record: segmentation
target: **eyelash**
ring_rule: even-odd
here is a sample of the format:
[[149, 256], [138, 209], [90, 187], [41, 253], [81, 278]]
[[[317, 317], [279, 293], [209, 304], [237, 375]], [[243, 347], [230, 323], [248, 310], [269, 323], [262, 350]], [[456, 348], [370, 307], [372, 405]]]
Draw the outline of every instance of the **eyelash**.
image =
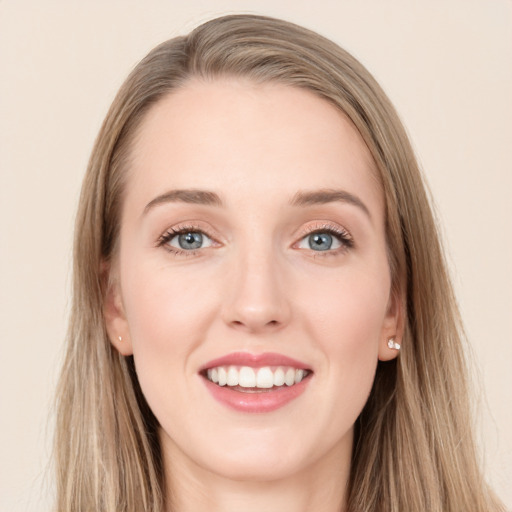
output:
[[[346, 229], [330, 224], [323, 224], [314, 226], [308, 227], [302, 235], [298, 242], [295, 243], [294, 246], [299, 243], [308, 236], [318, 233], [323, 233], [331, 235], [341, 243], [341, 247], [333, 250], [319, 251], [312, 251], [315, 257], [323, 257], [336, 255], [346, 252], [354, 247], [354, 241], [352, 236]], [[204, 230], [197, 226], [191, 225], [187, 225], [169, 229], [169, 230], [160, 236], [157, 242], [157, 247], [163, 247], [171, 253], [177, 256], [196, 256], [202, 248], [191, 250], [183, 250], [169, 245], [170, 241], [177, 236], [188, 233], [199, 233], [204, 235], [215, 243], [214, 238], [208, 235]]]
[[340, 242], [341, 247], [333, 250], [319, 251], [312, 251], [315, 258], [320, 257], [336, 256], [338, 254], [346, 252], [354, 247], [354, 240], [351, 234], [344, 228], [335, 225], [323, 223], [319, 225], [309, 226], [302, 235], [299, 241], [294, 244], [295, 245], [300, 242], [305, 238], [314, 234], [321, 233], [329, 234], [335, 238]]
[[164, 247], [168, 251], [173, 254], [177, 256], [185, 256], [185, 257], [197, 255], [200, 249], [192, 250], [185, 250], [174, 247], [169, 245], [170, 241], [177, 236], [188, 233], [200, 233], [207, 236], [209, 239], [214, 240], [205, 231], [197, 226], [190, 225], [180, 226], [181, 227], [172, 228], [160, 236], [157, 242], [157, 247]]

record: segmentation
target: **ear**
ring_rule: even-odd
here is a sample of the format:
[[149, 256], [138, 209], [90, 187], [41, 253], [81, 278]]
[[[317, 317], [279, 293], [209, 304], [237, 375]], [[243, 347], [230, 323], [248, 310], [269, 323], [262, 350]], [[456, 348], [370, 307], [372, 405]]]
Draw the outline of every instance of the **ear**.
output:
[[[380, 361], [388, 361], [397, 357], [399, 353], [399, 348], [397, 349], [402, 343], [405, 321], [405, 294], [401, 291], [391, 291], [388, 307], [385, 317], [379, 342], [378, 357]], [[388, 343], [391, 339], [395, 343], [394, 347], [390, 347]]]
[[103, 296], [103, 314], [106, 328], [109, 339], [113, 346], [124, 356], [128, 356], [133, 354], [132, 344], [123, 305], [119, 279], [117, 273], [109, 263], [103, 262], [100, 269], [104, 293]]

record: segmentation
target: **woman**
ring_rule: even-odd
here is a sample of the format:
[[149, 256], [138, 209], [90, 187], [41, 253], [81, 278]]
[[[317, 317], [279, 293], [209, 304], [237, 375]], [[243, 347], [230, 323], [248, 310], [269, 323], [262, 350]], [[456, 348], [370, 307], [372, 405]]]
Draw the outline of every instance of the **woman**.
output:
[[391, 104], [369, 73], [351, 56], [323, 37], [283, 21], [254, 16], [228, 16], [206, 23], [187, 35], [159, 45], [136, 67], [118, 93], [99, 134], [84, 182], [76, 226], [74, 300], [69, 332], [69, 349], [59, 388], [59, 417], [56, 435], [59, 510], [140, 511], [221, 510], [425, 511], [502, 510], [480, 475], [471, 431], [460, 321], [428, 201], [410, 144]]

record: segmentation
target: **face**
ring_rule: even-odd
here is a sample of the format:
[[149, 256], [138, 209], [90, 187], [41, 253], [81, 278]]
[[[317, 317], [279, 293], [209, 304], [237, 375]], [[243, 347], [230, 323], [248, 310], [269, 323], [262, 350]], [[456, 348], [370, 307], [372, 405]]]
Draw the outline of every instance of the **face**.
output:
[[163, 99], [149, 111], [134, 141], [123, 207], [115, 286], [110, 293], [105, 312], [110, 338], [122, 354], [133, 354], [141, 388], [161, 427], [160, 435], [166, 459], [230, 478], [278, 478], [350, 460], [353, 425], [369, 395], [378, 359], [391, 359], [394, 355], [386, 341], [397, 333], [398, 308], [390, 298], [391, 279], [386, 253], [383, 198], [369, 152], [357, 132], [340, 111], [310, 92], [277, 84], [258, 85], [229, 79], [206, 83], [196, 81]]

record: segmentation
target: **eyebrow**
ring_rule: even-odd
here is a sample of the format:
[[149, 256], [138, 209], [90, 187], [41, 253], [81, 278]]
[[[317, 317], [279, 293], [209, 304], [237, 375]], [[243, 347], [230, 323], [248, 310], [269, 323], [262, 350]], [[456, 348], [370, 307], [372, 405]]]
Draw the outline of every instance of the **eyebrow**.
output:
[[157, 205], [164, 204], [170, 202], [182, 202], [190, 204], [197, 204], [211, 206], [222, 206], [223, 204], [219, 196], [215, 192], [193, 189], [186, 189], [180, 190], [178, 189], [169, 191], [151, 200], [146, 206], [144, 210], [144, 214]]
[[[301, 207], [325, 204], [333, 202], [343, 202], [357, 207], [361, 210], [371, 219], [371, 215], [369, 210], [362, 200], [356, 196], [344, 190], [336, 189], [321, 189], [312, 191], [300, 191], [296, 193], [290, 202], [290, 206]], [[144, 215], [155, 206], [171, 202], [180, 202], [210, 206], [222, 207], [223, 203], [219, 195], [214, 192], [196, 189], [179, 189], [169, 191], [156, 197], [147, 204], [144, 210]]]
[[357, 207], [361, 210], [371, 219], [371, 215], [369, 210], [362, 200], [356, 196], [344, 190], [336, 189], [321, 189], [319, 190], [303, 192], [300, 191], [296, 193], [291, 202], [291, 205], [300, 207], [325, 204], [333, 202], [340, 202], [349, 204]]

